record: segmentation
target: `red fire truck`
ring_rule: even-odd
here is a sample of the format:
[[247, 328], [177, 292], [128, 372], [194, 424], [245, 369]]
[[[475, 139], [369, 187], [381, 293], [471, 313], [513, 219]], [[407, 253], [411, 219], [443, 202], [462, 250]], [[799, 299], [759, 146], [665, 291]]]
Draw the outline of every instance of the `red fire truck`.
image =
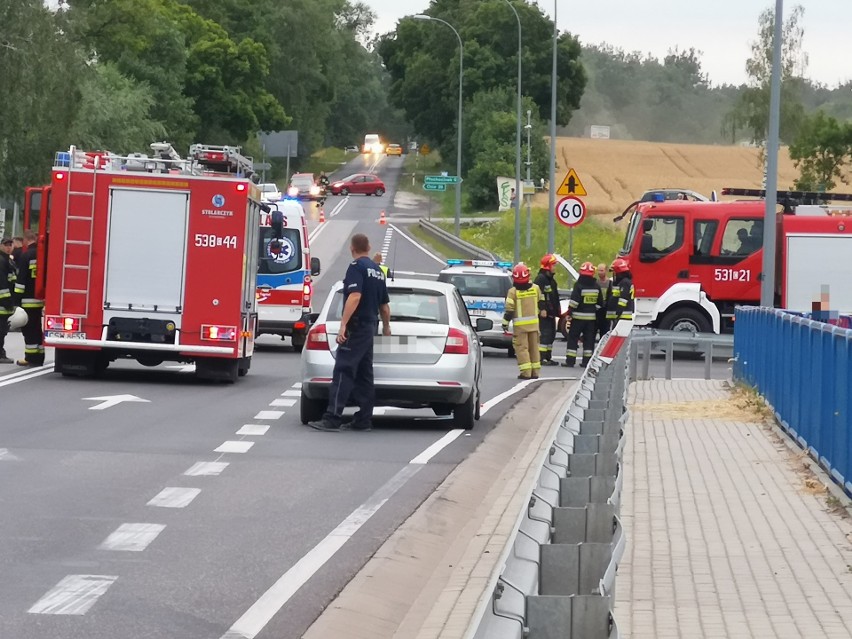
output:
[[[199, 378], [232, 381], [248, 372], [254, 348], [257, 320], [255, 285], [261, 205], [259, 189], [250, 181], [252, 162], [235, 147], [192, 146], [189, 159], [182, 159], [168, 143], [151, 144], [152, 153], [120, 157], [107, 152], [86, 152], [73, 148], [57, 155], [50, 187], [28, 190], [28, 205], [39, 199], [39, 267], [45, 299], [45, 345], [55, 347], [55, 369], [65, 375], [93, 375], [118, 359], [129, 358], [151, 367], [166, 361], [194, 362]], [[28, 210], [27, 226], [34, 224], [32, 210]]]
[[[630, 260], [636, 295], [635, 326], [648, 325], [663, 329], [720, 332], [731, 330], [735, 305], [757, 305], [760, 301], [763, 235], [765, 203], [761, 200], [707, 202], [679, 201], [638, 202], [632, 212], [620, 255]], [[793, 311], [810, 312], [824, 291], [829, 291], [831, 309], [846, 313], [852, 311], [852, 259], [852, 210], [828, 207], [825, 202], [852, 201], [852, 195], [779, 191], [778, 200], [783, 209], [777, 216], [776, 305]], [[763, 198], [766, 191], [747, 189], [723, 189], [722, 195]]]

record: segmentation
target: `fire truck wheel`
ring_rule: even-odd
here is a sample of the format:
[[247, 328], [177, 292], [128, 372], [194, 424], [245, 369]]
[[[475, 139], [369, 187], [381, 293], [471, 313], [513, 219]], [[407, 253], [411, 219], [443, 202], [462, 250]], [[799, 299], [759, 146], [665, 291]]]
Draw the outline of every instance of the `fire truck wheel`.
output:
[[196, 362], [196, 375], [198, 379], [214, 381], [222, 381], [228, 383], [235, 383], [238, 377], [240, 361], [235, 359], [219, 358], [199, 358]]
[[327, 402], [320, 400], [308, 398], [303, 391], [300, 398], [300, 421], [305, 425], [312, 421], [318, 421], [322, 418], [326, 408]]
[[240, 363], [238, 367], [238, 377], [245, 377], [248, 373], [250, 368], [251, 362], [251, 357], [245, 357], [240, 359]]
[[98, 375], [104, 371], [107, 367], [109, 362], [96, 351], [86, 351], [71, 349], [63, 349], [57, 348], [55, 352], [55, 370], [65, 377], [90, 377]]
[[705, 315], [700, 311], [693, 308], [686, 307], [673, 310], [667, 313], [659, 324], [659, 328], [663, 330], [667, 330], [697, 332], [703, 333], [708, 332], [712, 332], [712, 325]]

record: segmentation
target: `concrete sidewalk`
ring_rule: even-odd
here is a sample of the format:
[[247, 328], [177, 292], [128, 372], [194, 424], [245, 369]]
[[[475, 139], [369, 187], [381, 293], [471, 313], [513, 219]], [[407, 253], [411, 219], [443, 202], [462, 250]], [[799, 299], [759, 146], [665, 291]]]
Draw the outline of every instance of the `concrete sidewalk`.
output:
[[732, 399], [729, 382], [714, 380], [656, 380], [631, 384], [622, 515], [628, 539], [627, 551], [618, 572], [616, 617], [622, 636], [633, 639], [782, 637], [816, 639], [852, 637], [852, 524], [847, 513], [806, 466], [801, 455], [790, 448], [745, 394]]

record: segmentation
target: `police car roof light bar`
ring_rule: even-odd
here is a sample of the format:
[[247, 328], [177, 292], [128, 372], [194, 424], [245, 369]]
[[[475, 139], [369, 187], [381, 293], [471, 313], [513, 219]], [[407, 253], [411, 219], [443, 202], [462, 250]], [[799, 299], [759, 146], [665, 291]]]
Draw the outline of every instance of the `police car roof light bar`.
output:
[[511, 262], [505, 261], [475, 260], [451, 259], [447, 259], [447, 266], [468, 266], [495, 267], [505, 269], [511, 269], [513, 265]]

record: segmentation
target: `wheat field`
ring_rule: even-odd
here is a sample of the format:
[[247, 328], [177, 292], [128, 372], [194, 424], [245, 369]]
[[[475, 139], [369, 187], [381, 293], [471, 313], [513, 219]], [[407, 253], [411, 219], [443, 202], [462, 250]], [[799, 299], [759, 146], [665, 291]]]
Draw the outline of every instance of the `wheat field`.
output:
[[[762, 170], [758, 165], [758, 152], [756, 148], [736, 146], [681, 144], [578, 138], [557, 138], [557, 181], [560, 182], [569, 168], [575, 168], [588, 194], [584, 199], [590, 214], [611, 214], [619, 212], [649, 189], [666, 187], [690, 189], [709, 196], [713, 189], [720, 193], [723, 187], [762, 188]], [[779, 158], [779, 188], [789, 189], [798, 175], [786, 148], [782, 148]], [[547, 207], [548, 197], [546, 193], [539, 193], [533, 202], [537, 206]]]

